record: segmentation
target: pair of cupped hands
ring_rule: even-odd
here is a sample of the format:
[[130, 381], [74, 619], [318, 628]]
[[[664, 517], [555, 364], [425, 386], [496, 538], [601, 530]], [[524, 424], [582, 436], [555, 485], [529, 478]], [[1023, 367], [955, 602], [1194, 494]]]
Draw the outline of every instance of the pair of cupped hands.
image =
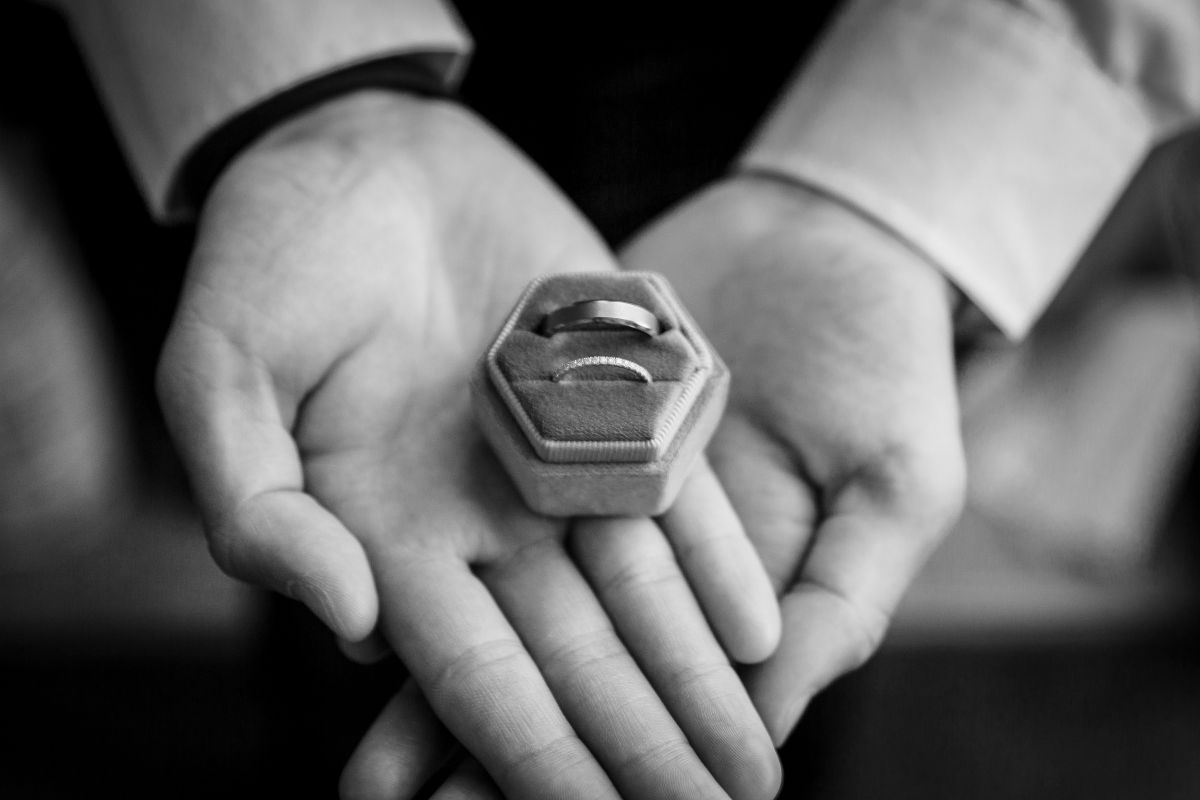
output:
[[[776, 178], [742, 175], [716, 182], [656, 220], [615, 256], [541, 172], [469, 110], [444, 100], [363, 91], [290, 119], [246, 150], [227, 168], [206, 201], [184, 292], [160, 365], [160, 397], [204, 515], [214, 557], [227, 572], [303, 601], [340, 639], [347, 655], [365, 661], [387, 649], [398, 656], [409, 676], [359, 744], [341, 779], [347, 797], [409, 798], [463, 745], [469, 755], [450, 771], [435, 797], [768, 799], [777, 792], [782, 773], [776, 752], [815, 693], [873, 653], [907, 584], [958, 511], [963, 475], [953, 368], [949, 291], [942, 275], [895, 239], [832, 201]], [[470, 410], [467, 375], [522, 289], [539, 274], [623, 268], [665, 274], [732, 371], [730, 401], [721, 425], [671, 510], [659, 518], [547, 518], [527, 509], [478, 432]]]

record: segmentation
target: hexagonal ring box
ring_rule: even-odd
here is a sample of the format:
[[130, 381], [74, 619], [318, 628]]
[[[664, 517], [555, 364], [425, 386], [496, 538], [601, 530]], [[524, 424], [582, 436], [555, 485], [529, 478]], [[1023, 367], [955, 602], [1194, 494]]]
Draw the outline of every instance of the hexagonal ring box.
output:
[[[536, 279], [524, 292], [479, 363], [471, 381], [473, 405], [480, 427], [527, 503], [533, 510], [550, 515], [652, 515], [666, 511], [713, 432], [725, 405], [729, 373], [662, 276], [645, 272], [557, 274]], [[574, 313], [574, 308], [591, 311], [590, 324], [547, 326]], [[605, 319], [606, 308], [625, 319]]]

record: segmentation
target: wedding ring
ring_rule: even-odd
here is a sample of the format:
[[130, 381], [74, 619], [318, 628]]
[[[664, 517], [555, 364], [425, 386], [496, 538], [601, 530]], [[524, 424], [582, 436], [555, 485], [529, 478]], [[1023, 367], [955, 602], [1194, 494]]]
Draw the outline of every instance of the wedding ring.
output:
[[573, 330], [627, 328], [636, 330], [650, 336], [656, 336], [662, 328], [654, 313], [640, 305], [624, 301], [594, 299], [577, 302], [557, 309], [546, 316], [541, 325], [543, 335], [552, 336], [559, 332]]
[[635, 375], [642, 381], [648, 384], [653, 382], [651, 375], [642, 365], [624, 358], [609, 356], [589, 356], [571, 360], [558, 369], [552, 376], [552, 381], [557, 382], [561, 381], [571, 372], [579, 369], [596, 366], [603, 366], [619, 368]]

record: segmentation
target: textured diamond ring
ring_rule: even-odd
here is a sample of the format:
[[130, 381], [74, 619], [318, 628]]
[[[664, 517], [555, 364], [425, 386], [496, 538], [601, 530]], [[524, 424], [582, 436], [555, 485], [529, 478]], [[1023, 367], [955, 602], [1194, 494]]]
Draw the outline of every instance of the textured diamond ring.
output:
[[653, 382], [651, 375], [642, 365], [624, 358], [612, 356], [589, 356], [571, 360], [558, 369], [552, 376], [552, 381], [557, 382], [561, 381], [570, 373], [579, 369], [596, 366], [614, 367], [633, 374], [640, 380], [648, 384]]

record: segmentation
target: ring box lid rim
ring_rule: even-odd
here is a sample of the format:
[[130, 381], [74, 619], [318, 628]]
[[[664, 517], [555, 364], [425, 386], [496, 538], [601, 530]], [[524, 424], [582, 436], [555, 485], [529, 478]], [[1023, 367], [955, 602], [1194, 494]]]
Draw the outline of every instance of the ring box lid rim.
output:
[[633, 440], [552, 439], [543, 435], [505, 376], [499, 362], [498, 354], [507, 337], [515, 328], [528, 303], [547, 282], [562, 275], [538, 277], [526, 288], [484, 356], [488, 377], [535, 453], [544, 462], [555, 463], [655, 462], [665, 456], [706, 383], [720, 362], [664, 278], [653, 272], [622, 272], [618, 273], [576, 273], [576, 278], [595, 279], [618, 275], [645, 280], [677, 319], [678, 329], [696, 357], [696, 367], [681, 382], [681, 391], [665, 414], [653, 437]]

